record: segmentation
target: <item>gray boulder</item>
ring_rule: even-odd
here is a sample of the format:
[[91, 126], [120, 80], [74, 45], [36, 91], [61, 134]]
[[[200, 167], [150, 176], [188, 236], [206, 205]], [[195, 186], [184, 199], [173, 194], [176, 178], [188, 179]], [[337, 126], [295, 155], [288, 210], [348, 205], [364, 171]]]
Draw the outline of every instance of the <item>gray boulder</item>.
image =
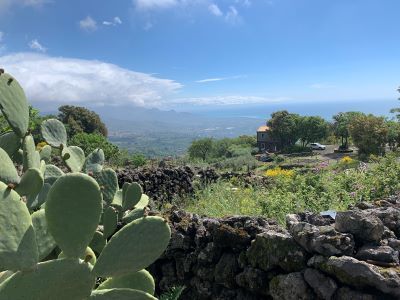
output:
[[374, 295], [355, 290], [348, 287], [343, 287], [338, 289], [337, 293], [335, 295], [334, 300], [381, 300], [386, 299], [379, 296]]
[[356, 259], [348, 256], [327, 258], [322, 256], [314, 256], [309, 260], [308, 265], [318, 269], [336, 278], [337, 280], [346, 285], [361, 289], [368, 288], [374, 288], [385, 294], [388, 294], [395, 297], [400, 298], [400, 273], [399, 268], [382, 268]]
[[349, 210], [351, 211], [338, 212], [336, 217], [335, 224], [335, 229], [340, 232], [353, 234], [356, 240], [363, 242], [379, 242], [382, 238], [384, 231], [384, 226], [381, 220], [377, 217], [364, 211], [358, 210]]
[[239, 268], [237, 260], [235, 255], [231, 253], [224, 253], [221, 258], [217, 264], [215, 268], [215, 282], [219, 284], [221, 284], [228, 288], [232, 288], [236, 285], [235, 278]]
[[290, 231], [297, 243], [298, 243], [310, 253], [318, 253], [325, 256], [340, 255], [352, 255], [354, 250], [354, 239], [352, 235], [338, 232], [331, 226], [316, 226], [303, 222], [299, 222], [291, 227]]
[[393, 207], [381, 207], [379, 208], [369, 209], [365, 211], [367, 213], [371, 215], [379, 218], [385, 226], [386, 226], [395, 233], [397, 237], [400, 237], [400, 209]]
[[265, 271], [269, 271], [277, 267], [281, 268], [287, 272], [299, 271], [305, 268], [306, 262], [306, 252], [296, 243], [291, 235], [287, 232], [277, 232], [269, 230], [264, 233], [258, 234], [247, 251], [247, 258], [252, 267], [259, 268]]
[[236, 281], [237, 285], [243, 288], [252, 292], [259, 293], [266, 295], [268, 294], [268, 290], [269, 288], [268, 284], [269, 280], [269, 273], [263, 271], [258, 269], [250, 268], [246, 268], [245, 270], [236, 276]]
[[304, 273], [304, 278], [306, 282], [310, 285], [314, 292], [319, 298], [325, 300], [331, 300], [338, 287], [335, 281], [321, 272], [314, 269], [308, 268]]
[[298, 272], [285, 275], [279, 275], [275, 277], [271, 280], [269, 288], [272, 298], [278, 300], [306, 300], [315, 299], [315, 296], [312, 291], [307, 284], [304, 279], [302, 273]]
[[388, 246], [369, 246], [367, 245], [360, 248], [355, 257], [360, 260], [367, 261], [378, 262], [397, 265], [399, 264], [399, 252]]

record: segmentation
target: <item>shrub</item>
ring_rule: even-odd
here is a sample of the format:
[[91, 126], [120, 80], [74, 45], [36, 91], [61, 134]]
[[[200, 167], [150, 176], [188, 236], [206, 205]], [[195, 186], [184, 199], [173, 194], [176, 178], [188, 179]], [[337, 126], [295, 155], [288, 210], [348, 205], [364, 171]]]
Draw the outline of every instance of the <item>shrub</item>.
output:
[[69, 142], [70, 145], [77, 146], [81, 148], [85, 153], [92, 153], [95, 149], [100, 148], [104, 151], [104, 153], [106, 160], [110, 160], [115, 159], [120, 155], [120, 151], [118, 147], [107, 140], [107, 138], [102, 135], [98, 134], [78, 133], [71, 138]]

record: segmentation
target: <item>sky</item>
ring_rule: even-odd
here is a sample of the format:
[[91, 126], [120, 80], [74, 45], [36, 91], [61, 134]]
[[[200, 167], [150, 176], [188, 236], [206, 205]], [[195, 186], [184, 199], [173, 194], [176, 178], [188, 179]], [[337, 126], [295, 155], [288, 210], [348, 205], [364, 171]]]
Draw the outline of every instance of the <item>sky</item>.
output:
[[400, 1], [396, 0], [117, 0], [0, 0], [0, 66], [19, 80], [33, 104], [45, 109], [64, 104], [114, 106], [136, 105], [166, 109], [193, 109], [213, 106], [279, 103], [316, 103], [350, 101], [365, 101], [378, 104], [382, 101], [394, 101], [398, 98], [397, 88], [400, 84], [400, 45], [398, 16]]

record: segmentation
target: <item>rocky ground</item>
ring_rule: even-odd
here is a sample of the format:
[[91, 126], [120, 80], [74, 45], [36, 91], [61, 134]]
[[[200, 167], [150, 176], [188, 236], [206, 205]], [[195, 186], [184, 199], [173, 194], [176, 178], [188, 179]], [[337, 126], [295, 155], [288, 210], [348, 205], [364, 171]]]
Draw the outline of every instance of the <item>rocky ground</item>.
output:
[[362, 203], [345, 212], [338, 212], [335, 218], [307, 213], [287, 216], [287, 228], [280, 227], [275, 221], [263, 218], [238, 216], [221, 219], [207, 218], [176, 210], [167, 215], [172, 228], [172, 238], [166, 253], [150, 268], [156, 279], [159, 293], [172, 286], [183, 285], [187, 287], [181, 299], [309, 299], [400, 299], [400, 270], [399, 261], [400, 239], [400, 197], [396, 196], [372, 204]]

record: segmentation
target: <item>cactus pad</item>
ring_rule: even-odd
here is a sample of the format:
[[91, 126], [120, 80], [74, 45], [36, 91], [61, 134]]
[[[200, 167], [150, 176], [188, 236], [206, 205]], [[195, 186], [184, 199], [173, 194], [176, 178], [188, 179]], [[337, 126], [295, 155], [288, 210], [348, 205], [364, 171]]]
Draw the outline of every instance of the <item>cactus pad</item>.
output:
[[135, 220], [143, 217], [144, 215], [144, 208], [136, 208], [132, 210], [122, 218], [122, 222], [126, 224], [131, 222]]
[[135, 183], [130, 184], [126, 190], [124, 194], [122, 206], [123, 210], [126, 210], [131, 209], [140, 201], [142, 194], [142, 190], [141, 186], [137, 183], [133, 182]]
[[62, 170], [57, 167], [57, 166], [49, 164], [50, 165], [46, 165], [46, 168], [44, 176], [45, 182], [46, 183], [53, 184], [57, 179], [65, 174]]
[[152, 295], [154, 295], [155, 289], [155, 285], [154, 280], [151, 274], [146, 270], [140, 270], [140, 271], [130, 274], [122, 276], [109, 278], [101, 284], [98, 288], [98, 290], [104, 289], [123, 288], [133, 289], [142, 291]]
[[86, 173], [93, 172], [91, 173], [96, 173], [101, 171], [102, 170], [105, 159], [104, 153], [102, 149], [95, 149], [93, 152], [88, 155], [85, 161], [84, 169]]
[[103, 234], [106, 239], [108, 239], [115, 231], [117, 227], [118, 215], [115, 209], [114, 208], [109, 206], [104, 210], [103, 217], [103, 223], [104, 229]]
[[[103, 250], [93, 270], [98, 276], [105, 277], [109, 277], [125, 275], [145, 268], [157, 259], [163, 252], [166, 248], [170, 238], [171, 232], [169, 227], [165, 220], [159, 217], [150, 216], [136, 220], [125, 226], [114, 235]], [[123, 259], [116, 260], [115, 258], [120, 256], [123, 251]]]
[[122, 190], [118, 190], [115, 194], [113, 199], [112, 204], [114, 206], [120, 207], [122, 210], [122, 202], [123, 196], [123, 192]]
[[40, 155], [38, 151], [36, 151], [36, 148], [34, 140], [32, 136], [33, 135], [29, 135], [24, 138], [23, 143], [23, 167], [24, 171], [25, 171], [31, 168], [40, 168]]
[[26, 171], [21, 178], [21, 180], [17, 187], [16, 186], [15, 191], [21, 196], [26, 196], [29, 198], [36, 198], [36, 197], [40, 192], [42, 188], [44, 183], [44, 179], [42, 174], [40, 170], [35, 168], [31, 168]]
[[39, 256], [39, 260], [46, 258], [52, 251], [56, 246], [54, 239], [48, 231], [47, 224], [45, 216], [45, 211], [42, 209], [35, 212], [31, 215], [32, 219], [32, 223], [35, 231], [36, 241], [38, 248]]
[[39, 155], [40, 153], [40, 159], [45, 161], [47, 164], [50, 161], [51, 157], [52, 149], [50, 145], [46, 145], [40, 150]]
[[70, 172], [80, 172], [85, 162], [85, 157], [84, 152], [80, 147], [76, 146], [71, 146], [67, 147], [64, 147], [61, 154], [67, 167], [72, 171]]
[[16, 184], [20, 182], [20, 179], [12, 161], [6, 152], [1, 148], [0, 149], [0, 181], [1, 181], [7, 184], [12, 183], [12, 184]]
[[60, 148], [62, 146], [60, 145], [66, 146], [67, 144], [67, 135], [65, 127], [63, 123], [56, 119], [48, 119], [43, 122], [41, 126], [41, 132], [43, 137], [48, 144], [56, 148]]
[[91, 242], [90, 242], [89, 246], [95, 253], [99, 255], [102, 251], [106, 244], [106, 240], [101, 232], [97, 231], [96, 231]]
[[4, 149], [10, 157], [12, 156], [17, 152], [21, 145], [21, 138], [12, 131], [0, 135], [0, 147]]
[[36, 243], [35, 234], [32, 224], [31, 217], [25, 204], [20, 200], [20, 196], [13, 190], [7, 187], [4, 183], [0, 182], [0, 271], [9, 270], [15, 271], [29, 268], [36, 264], [38, 260], [38, 252]]
[[58, 245], [67, 257], [81, 257], [93, 237], [100, 219], [102, 208], [102, 198], [99, 186], [95, 180], [87, 175], [79, 173], [71, 173], [58, 178], [51, 188], [47, 196], [45, 207], [46, 217], [49, 230]]
[[17, 81], [11, 75], [7, 74], [0, 74], [0, 108], [5, 118], [14, 132], [20, 137], [24, 137], [28, 129], [29, 123], [29, 109], [25, 94], [23, 90]]
[[95, 279], [91, 274], [91, 268], [89, 264], [81, 262], [77, 259], [61, 259], [57, 260], [52, 260], [40, 263], [32, 271], [26, 272], [18, 272], [14, 274], [6, 280], [0, 286], [0, 299], [25, 300], [27, 299], [32, 300], [57, 299], [58, 300], [80, 300], [88, 298], [95, 283]]
[[103, 290], [95, 290], [90, 297], [89, 300], [133, 300], [131, 299], [138, 300], [156, 300], [158, 299], [149, 294], [142, 291], [129, 289], [105, 289]]
[[94, 173], [93, 177], [95, 178], [99, 185], [101, 189], [103, 197], [103, 199], [107, 204], [111, 204], [118, 189], [118, 179], [116, 174], [114, 170], [107, 168], [108, 169], [104, 169], [100, 172], [96, 173]]

